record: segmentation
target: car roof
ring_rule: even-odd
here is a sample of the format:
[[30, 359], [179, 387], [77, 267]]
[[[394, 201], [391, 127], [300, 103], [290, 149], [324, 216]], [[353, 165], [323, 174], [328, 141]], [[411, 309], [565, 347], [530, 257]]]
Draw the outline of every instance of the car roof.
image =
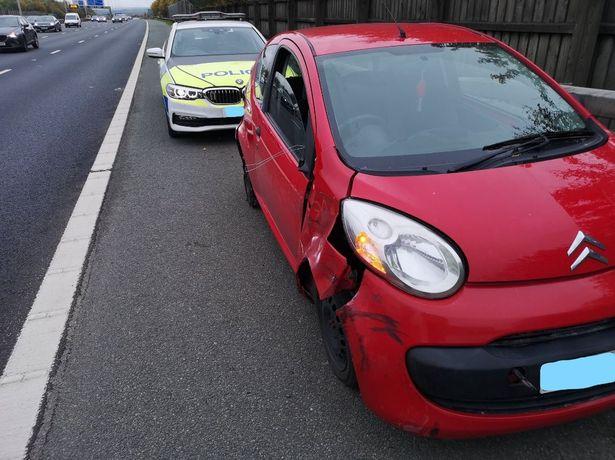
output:
[[242, 27], [255, 28], [251, 23], [245, 21], [229, 20], [207, 20], [205, 21], [193, 20], [192, 20], [175, 23], [178, 30], [183, 29], [195, 28], [208, 27]]
[[291, 33], [301, 34], [309, 43], [315, 54], [320, 55], [391, 46], [422, 44], [462, 43], [474, 42], [494, 42], [489, 36], [467, 28], [448, 24], [432, 23], [402, 23], [398, 24], [406, 34], [406, 39], [401, 40], [399, 31], [394, 23], [374, 23], [372, 24], [354, 24], [318, 27], [299, 30]]

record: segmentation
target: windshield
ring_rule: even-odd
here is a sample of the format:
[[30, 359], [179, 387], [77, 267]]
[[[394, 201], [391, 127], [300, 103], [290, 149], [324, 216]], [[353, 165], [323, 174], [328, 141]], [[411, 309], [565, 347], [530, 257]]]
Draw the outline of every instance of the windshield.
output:
[[485, 154], [481, 148], [495, 143], [539, 133], [571, 131], [585, 128], [585, 123], [569, 104], [536, 74], [496, 44], [445, 44], [401, 46], [321, 56], [318, 60], [319, 71], [324, 82], [327, 111], [336, 139], [338, 149], [349, 164], [359, 170], [398, 171], [432, 167], [436, 165], [461, 163]]
[[191, 28], [176, 31], [171, 52], [173, 56], [225, 55], [234, 54], [258, 54], [263, 47], [264, 43], [260, 36], [251, 28], [247, 27], [202, 27], [200, 28]]
[[19, 25], [18, 19], [15, 17], [0, 17], [0, 27], [18, 27]]

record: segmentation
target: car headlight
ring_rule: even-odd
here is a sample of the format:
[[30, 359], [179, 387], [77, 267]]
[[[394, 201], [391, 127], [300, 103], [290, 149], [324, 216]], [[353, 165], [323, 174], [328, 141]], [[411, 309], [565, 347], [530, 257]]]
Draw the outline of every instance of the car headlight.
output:
[[460, 254], [450, 243], [431, 229], [417, 221], [386, 208], [360, 200], [349, 198], [342, 201], [342, 218], [345, 232], [356, 253], [363, 262], [394, 285], [414, 295], [427, 298], [443, 298], [451, 295], [459, 289], [465, 280], [465, 268]]
[[176, 99], [189, 100], [194, 100], [202, 97], [202, 91], [198, 89], [172, 84], [167, 84], [166, 89], [169, 96]]
[[17, 38], [17, 34], [14, 32], [10, 32], [12, 33], [8, 34], [8, 37], [11, 38]]

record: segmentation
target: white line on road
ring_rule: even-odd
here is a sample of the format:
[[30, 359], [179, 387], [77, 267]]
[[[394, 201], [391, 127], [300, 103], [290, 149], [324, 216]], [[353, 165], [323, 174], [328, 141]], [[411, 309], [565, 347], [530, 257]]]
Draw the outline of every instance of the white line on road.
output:
[[98, 35], [93, 36], [96, 38], [97, 38], [100, 36]]
[[59, 49], [51, 52], [50, 53], [51, 55], [56, 54], [62, 51]]
[[0, 75], [5, 74], [11, 71], [13, 69], [7, 69], [3, 70], [0, 70]]
[[85, 42], [85, 40], [81, 40], [77, 42], [80, 44], [82, 43]]
[[48, 36], [44, 36], [41, 38], [48, 38]]
[[59, 346], [80, 280], [120, 142], [128, 116], [148, 38], [149, 27], [146, 22], [146, 28], [142, 43], [121, 98], [91, 169], [33, 303], [0, 380], [0, 459], [25, 458], [29, 441], [33, 435], [38, 415], [43, 403], [49, 378], [53, 370]]

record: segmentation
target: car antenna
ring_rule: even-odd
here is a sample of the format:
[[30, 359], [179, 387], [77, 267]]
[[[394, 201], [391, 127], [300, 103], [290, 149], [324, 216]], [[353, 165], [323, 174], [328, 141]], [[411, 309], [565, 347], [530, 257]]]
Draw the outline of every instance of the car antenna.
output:
[[405, 40], [407, 37], [406, 33], [401, 27], [398, 23], [394, 15], [393, 15], [386, 2], [382, 2], [386, 10], [393, 21], [399, 32], [399, 35], [401, 40]]

